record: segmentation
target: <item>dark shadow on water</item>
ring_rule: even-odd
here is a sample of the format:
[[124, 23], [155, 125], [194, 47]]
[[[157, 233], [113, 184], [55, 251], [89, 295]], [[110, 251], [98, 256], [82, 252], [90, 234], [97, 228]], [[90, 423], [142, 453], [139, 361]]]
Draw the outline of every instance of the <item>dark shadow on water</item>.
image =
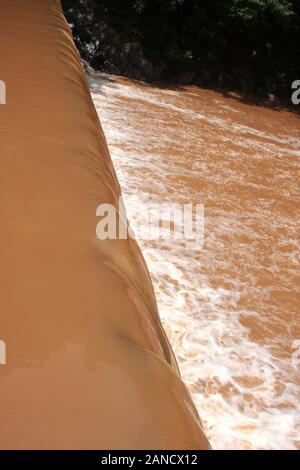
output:
[[[280, 100], [274, 97], [274, 100], [251, 93], [219, 86], [204, 86], [192, 84], [180, 84], [168, 82], [154, 82], [152, 83], [141, 83], [147, 86], [168, 90], [178, 91], [182, 91], [186, 90], [186, 87], [191, 86], [204, 90], [213, 91], [222, 94], [226, 98], [234, 99], [248, 105], [259, 106], [276, 111], [283, 111], [293, 113], [296, 117], [300, 118], [300, 105], [294, 105], [290, 102]], [[292, 96], [292, 89], [291, 94]]]
[[250, 93], [219, 86], [203, 86], [191, 83], [192, 84], [183, 84], [166, 81], [162, 81], [146, 82], [137, 80], [123, 76], [115, 75], [110, 75], [100, 71], [96, 71], [90, 74], [87, 74], [90, 88], [93, 93], [101, 93], [103, 85], [108, 85], [112, 87], [117, 87], [115, 80], [121, 80], [133, 82], [136, 82], [139, 87], [155, 89], [178, 91], [185, 91], [187, 87], [192, 86], [204, 90], [212, 91], [223, 95], [224, 98], [233, 99], [245, 104], [255, 106], [259, 106], [276, 111], [283, 111], [293, 113], [295, 117], [300, 118], [300, 105], [294, 105], [286, 101], [282, 101], [278, 99], [270, 100], [272, 99]]
[[248, 105], [261, 106], [272, 110], [279, 111], [284, 111], [292, 113], [297, 117], [300, 118], [300, 105], [294, 105], [286, 101], [282, 101], [277, 99], [272, 100], [270, 99], [243, 92], [234, 92], [230, 90], [224, 90], [216, 88], [215, 91], [222, 93], [224, 97], [232, 98], [238, 100], [243, 103]]

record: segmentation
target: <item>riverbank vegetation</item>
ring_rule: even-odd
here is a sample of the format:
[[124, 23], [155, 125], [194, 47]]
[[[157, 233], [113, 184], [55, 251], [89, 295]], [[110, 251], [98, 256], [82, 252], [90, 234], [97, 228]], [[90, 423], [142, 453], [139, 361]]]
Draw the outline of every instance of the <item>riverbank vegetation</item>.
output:
[[63, 0], [63, 7], [67, 18], [72, 28], [76, 44], [81, 54], [94, 68], [135, 78], [148, 81], [167, 79], [180, 83], [194, 83], [203, 86], [224, 86], [266, 96], [274, 95], [280, 98], [288, 98], [291, 94], [291, 83], [300, 77], [300, 0]]

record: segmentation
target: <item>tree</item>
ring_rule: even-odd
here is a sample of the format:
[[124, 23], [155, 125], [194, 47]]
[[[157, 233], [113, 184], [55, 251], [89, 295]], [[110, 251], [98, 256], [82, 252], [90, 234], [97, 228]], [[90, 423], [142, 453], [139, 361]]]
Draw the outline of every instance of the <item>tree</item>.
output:
[[[155, 64], [165, 64], [165, 70], [169, 70], [169, 79], [180, 70], [192, 70], [200, 81], [204, 74], [209, 77], [209, 84], [213, 85], [222, 80], [225, 84], [251, 90], [261, 90], [283, 94], [288, 94], [291, 81], [300, 76], [298, 47], [300, 36], [300, 2], [295, 0], [76, 0], [63, 0], [63, 4], [68, 20], [73, 26], [73, 32], [78, 47], [85, 58], [90, 59], [101, 52], [101, 42], [100, 25], [104, 23], [119, 34], [122, 42], [139, 41], [147, 58]], [[101, 56], [97, 63], [101, 66]]]

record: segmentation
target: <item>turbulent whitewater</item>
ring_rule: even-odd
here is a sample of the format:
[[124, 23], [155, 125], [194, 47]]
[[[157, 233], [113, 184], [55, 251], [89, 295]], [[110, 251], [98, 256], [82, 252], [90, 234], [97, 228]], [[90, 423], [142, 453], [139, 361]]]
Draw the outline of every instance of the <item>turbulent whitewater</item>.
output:
[[[279, 111], [245, 102], [239, 97], [191, 87], [157, 87], [98, 73], [90, 78], [92, 95], [101, 119], [125, 200], [127, 211], [151, 273], [163, 322], [178, 359], [184, 380], [188, 385], [203, 420], [206, 433], [216, 449], [300, 449], [300, 386], [299, 371], [300, 349], [299, 252], [299, 189], [300, 121], [298, 116], [283, 110]], [[199, 203], [205, 205], [205, 240], [203, 248], [197, 251], [185, 250], [181, 244], [163, 240], [151, 241], [142, 240], [142, 228], [139, 224], [140, 208], [149, 203]]]

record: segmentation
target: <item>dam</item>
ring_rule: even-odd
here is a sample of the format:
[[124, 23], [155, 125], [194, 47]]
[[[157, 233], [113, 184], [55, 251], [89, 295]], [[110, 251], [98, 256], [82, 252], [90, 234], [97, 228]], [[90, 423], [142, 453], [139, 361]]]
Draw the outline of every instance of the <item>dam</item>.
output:
[[0, 238], [0, 318], [1, 332], [9, 348], [9, 360], [0, 370], [0, 422], [5, 431], [0, 433], [0, 449], [210, 449], [197, 410], [180, 375], [175, 357], [161, 323], [151, 280], [143, 257], [135, 240], [99, 240], [96, 235], [96, 209], [101, 204], [119, 205], [120, 188], [82, 66], [58, 0], [0, 0], [0, 58], [2, 78], [10, 93], [6, 105], [0, 107], [0, 215], [1, 219]]

